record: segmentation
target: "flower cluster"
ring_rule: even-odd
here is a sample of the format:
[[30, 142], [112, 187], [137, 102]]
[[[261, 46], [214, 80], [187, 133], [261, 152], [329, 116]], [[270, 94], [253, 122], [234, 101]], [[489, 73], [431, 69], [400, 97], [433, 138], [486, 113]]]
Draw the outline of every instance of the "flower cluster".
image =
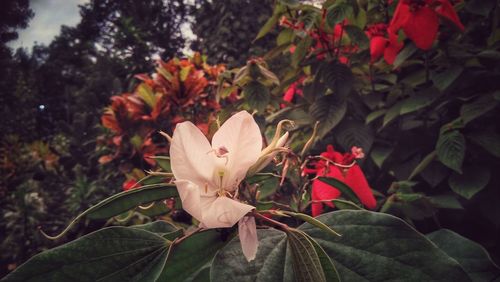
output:
[[[319, 159], [315, 164], [315, 168], [306, 168], [302, 171], [307, 174], [313, 174], [317, 177], [328, 177], [335, 178], [347, 184], [353, 191], [360, 200], [368, 209], [376, 209], [376, 201], [367, 181], [361, 169], [354, 159], [364, 158], [364, 154], [361, 148], [353, 147], [350, 153], [346, 153], [342, 154], [334, 150], [333, 145], [328, 145], [326, 151], [321, 154]], [[315, 178], [312, 185], [312, 215], [317, 216], [323, 212], [323, 205], [325, 204], [333, 208], [332, 200], [339, 198], [342, 194], [338, 189]]]

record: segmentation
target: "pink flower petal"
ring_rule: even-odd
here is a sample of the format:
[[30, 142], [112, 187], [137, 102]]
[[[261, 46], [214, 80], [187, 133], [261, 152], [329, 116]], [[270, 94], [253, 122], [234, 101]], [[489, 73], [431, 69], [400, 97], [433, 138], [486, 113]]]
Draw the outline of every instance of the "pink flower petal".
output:
[[239, 220], [238, 225], [238, 229], [239, 237], [243, 253], [248, 261], [249, 262], [255, 259], [259, 243], [258, 239], [257, 234], [255, 219], [253, 216], [244, 216]]

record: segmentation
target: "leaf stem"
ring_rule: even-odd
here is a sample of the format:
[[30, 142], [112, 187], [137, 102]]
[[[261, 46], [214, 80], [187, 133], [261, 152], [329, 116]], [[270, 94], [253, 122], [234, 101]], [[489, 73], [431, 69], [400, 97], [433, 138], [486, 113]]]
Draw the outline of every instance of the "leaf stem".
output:
[[269, 223], [278, 227], [278, 229], [280, 229], [286, 232], [291, 228], [287, 225], [278, 221], [268, 218], [264, 216], [258, 212], [254, 210], [253, 213], [254, 217], [258, 218]]

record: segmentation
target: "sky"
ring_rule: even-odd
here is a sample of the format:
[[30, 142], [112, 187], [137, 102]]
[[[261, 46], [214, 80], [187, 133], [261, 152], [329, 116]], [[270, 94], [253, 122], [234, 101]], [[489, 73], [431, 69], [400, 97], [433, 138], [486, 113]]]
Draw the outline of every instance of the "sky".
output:
[[19, 47], [24, 47], [30, 49], [35, 43], [48, 45], [60, 31], [61, 25], [74, 26], [80, 21], [80, 17], [78, 5], [87, 3], [90, 0], [31, 0], [30, 5], [35, 14], [33, 18], [28, 22], [29, 26], [25, 29], [18, 31], [19, 37], [17, 40], [10, 42], [9, 46], [15, 49]]
[[[91, 0], [30, 0], [30, 5], [35, 14], [33, 18], [29, 22], [27, 28], [18, 31], [19, 37], [17, 40], [9, 42], [9, 46], [14, 49], [21, 47], [27, 48], [29, 52], [36, 41], [39, 44], [49, 45], [52, 40], [59, 34], [62, 25], [71, 26], [75, 26], [80, 22], [81, 18], [78, 5], [85, 4]], [[192, 39], [194, 35], [188, 23], [184, 23], [181, 27], [181, 31], [188, 39]], [[189, 48], [188, 43], [182, 52], [187, 55], [193, 52]]]

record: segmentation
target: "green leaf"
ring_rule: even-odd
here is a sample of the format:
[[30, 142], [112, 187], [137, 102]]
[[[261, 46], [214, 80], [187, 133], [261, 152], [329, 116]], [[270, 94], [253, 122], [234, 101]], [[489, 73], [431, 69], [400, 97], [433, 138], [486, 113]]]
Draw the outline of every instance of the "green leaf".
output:
[[290, 229], [287, 233], [288, 242], [290, 247], [293, 260], [293, 269], [296, 280], [301, 282], [306, 281], [322, 281], [326, 282], [326, 278], [322, 268], [320, 259], [313, 245], [303, 233], [297, 230]]
[[366, 211], [343, 210], [321, 215], [316, 218], [329, 226], [334, 228], [342, 234], [341, 238], [329, 236], [312, 225], [306, 223], [298, 228], [305, 232], [320, 244], [331, 259], [336, 267], [343, 281], [452, 281], [469, 281], [465, 273], [457, 262], [448, 256], [423, 236], [402, 220], [390, 215]]
[[371, 158], [378, 167], [381, 168], [386, 159], [389, 157], [393, 150], [393, 148], [392, 147], [380, 146], [375, 146], [370, 155]]
[[475, 143], [479, 145], [485, 149], [487, 151], [496, 157], [500, 158], [500, 134], [490, 130], [486, 131], [474, 132], [467, 135], [468, 139], [469, 138]]
[[415, 53], [418, 49], [413, 43], [408, 43], [410, 44], [406, 44], [404, 48], [399, 52], [393, 64], [393, 68], [395, 69], [400, 67], [403, 63]]
[[291, 268], [287, 271], [290, 266], [291, 262], [287, 263], [287, 245], [285, 233], [274, 229], [257, 229], [259, 244], [256, 257], [251, 263], [246, 260], [241, 249], [240, 237], [236, 237], [227, 244], [227, 246], [220, 250], [214, 258], [211, 269], [211, 281], [233, 281], [237, 279], [239, 281], [254, 281], [265, 282], [288, 281], [293, 281]]
[[480, 245], [450, 230], [445, 229], [441, 229], [425, 236], [430, 240], [449, 256], [457, 261], [467, 273], [470, 278], [474, 281], [493, 281], [500, 277], [500, 269], [493, 261], [485, 249]]
[[188, 237], [178, 244], [173, 244], [169, 251], [168, 258], [158, 281], [183, 281], [202, 268], [206, 263], [211, 261], [218, 251], [227, 243], [221, 239], [221, 234], [212, 228], [211, 230], [201, 232]]
[[354, 192], [353, 192], [352, 188], [343, 182], [335, 178], [325, 177], [319, 177], [318, 179], [323, 182], [337, 189], [341, 192], [341, 196], [355, 203], [356, 204], [360, 204], [360, 202], [358, 198]]
[[460, 110], [460, 114], [465, 124], [466, 124], [488, 112], [496, 107], [498, 103], [493, 98], [491, 94], [487, 95], [484, 95], [475, 100], [471, 103], [463, 105]]
[[430, 196], [428, 197], [432, 204], [438, 208], [449, 209], [454, 209], [463, 210], [463, 206], [459, 202], [454, 194], [442, 194], [444, 195]]
[[369, 47], [370, 42], [364, 31], [360, 28], [356, 26], [351, 25], [347, 25], [343, 28], [353, 43], [357, 45], [360, 49], [365, 49]]
[[160, 167], [164, 172], [172, 172], [171, 168], [170, 159], [169, 157], [163, 156], [155, 156], [153, 158]]
[[470, 199], [476, 194], [486, 187], [490, 180], [491, 175], [490, 171], [487, 167], [473, 166], [466, 166], [463, 170], [463, 174], [453, 173], [448, 180], [448, 183], [452, 190], [466, 199]]
[[326, 225], [314, 218], [306, 214], [300, 213], [290, 212], [286, 211], [282, 211], [282, 213], [289, 215], [309, 223], [325, 231], [333, 236], [341, 236], [341, 235]]
[[404, 101], [400, 101], [395, 104], [389, 109], [387, 111], [384, 117], [383, 122], [382, 128], [389, 124], [389, 123], [395, 119], [399, 116], [400, 116], [401, 109], [404, 103]]
[[373, 144], [374, 138], [374, 132], [370, 125], [366, 125], [362, 122], [354, 120], [343, 120], [337, 128], [337, 134], [335, 134], [335, 138], [338, 144], [346, 151], [350, 151], [353, 146], [362, 148], [364, 152], [369, 152]]
[[156, 100], [155, 96], [151, 87], [145, 83], [142, 83], [138, 86], [137, 91], [138, 96], [142, 98], [142, 99], [149, 107], [154, 108], [155, 104], [156, 104]]
[[259, 184], [258, 189], [260, 191], [259, 195], [260, 199], [264, 199], [269, 196], [273, 195], [279, 187], [279, 184], [280, 180], [278, 177], [270, 175], [255, 175], [251, 177], [248, 177], [246, 180], [249, 185]]
[[369, 124], [380, 117], [386, 114], [387, 110], [388, 109], [382, 109], [374, 111], [367, 115], [365, 120], [365, 124]]
[[315, 120], [320, 122], [318, 130], [318, 138], [322, 138], [332, 130], [343, 118], [346, 113], [347, 109], [347, 104], [344, 99], [339, 99], [333, 95], [328, 95], [322, 97], [318, 99], [310, 106], [309, 111], [311, 115], [315, 118]]
[[409, 181], [419, 174], [435, 159], [437, 154], [436, 151], [434, 151], [430, 153], [417, 165], [408, 178]]
[[328, 25], [333, 28], [335, 25], [341, 22], [352, 15], [353, 11], [352, 7], [350, 5], [343, 3], [339, 3], [331, 6], [327, 9], [326, 20]]
[[360, 207], [354, 203], [350, 201], [339, 199], [333, 199], [332, 202], [336, 205], [334, 206], [340, 210], [348, 209], [346, 210], [360, 210], [364, 209]]
[[270, 94], [268, 88], [264, 86], [264, 85], [257, 81], [252, 81], [244, 86], [243, 91], [243, 95], [250, 108], [255, 109], [260, 113], [264, 113], [265, 109], [269, 103], [270, 99]]
[[81, 219], [85, 217], [91, 219], [106, 219], [120, 214], [138, 206], [156, 201], [173, 197], [178, 197], [178, 194], [174, 184], [169, 184], [163, 183], [161, 184], [156, 184], [146, 185], [139, 188], [133, 189], [116, 194], [102, 201], [83, 212], [70, 222], [68, 226], [59, 234], [55, 236], [45, 236], [51, 239], [57, 239], [61, 237], [66, 233]]
[[430, 105], [439, 95], [439, 91], [436, 88], [432, 87], [421, 91], [420, 91], [414, 95], [404, 100], [401, 106], [400, 111], [400, 115], [406, 114], [417, 111]]
[[277, 44], [278, 46], [291, 43], [293, 38], [294, 38], [294, 33], [292, 29], [284, 29], [278, 34], [277, 39]]
[[160, 236], [161, 236], [166, 239], [171, 241], [178, 237], [183, 235], [183, 230], [176, 227], [172, 224], [165, 221], [159, 220], [157, 221], [156, 221], [144, 224], [131, 226], [131, 228], [136, 228], [144, 230], [155, 233]]
[[313, 41], [311, 37], [307, 35], [304, 39], [300, 40], [300, 41], [296, 46], [294, 53], [292, 54], [291, 61], [292, 66], [295, 68], [299, 67], [299, 65], [301, 61], [307, 54], [308, 53]]
[[[456, 261], [448, 256], [425, 237], [399, 218], [390, 215], [365, 211], [344, 210], [320, 215], [317, 219], [332, 228], [341, 231], [342, 237], [333, 237], [307, 222], [297, 229], [306, 232], [308, 240], [315, 240], [323, 249], [335, 266], [342, 281], [470, 281], [464, 271]], [[292, 259], [291, 248], [287, 248], [285, 232], [269, 229], [267, 230], [258, 230], [259, 246], [255, 261], [247, 262], [242, 253], [239, 239], [235, 238], [225, 247], [219, 251], [212, 263], [211, 276], [211, 281], [258, 281], [262, 282], [281, 281], [293, 281]], [[320, 252], [316, 251], [320, 261], [322, 256]], [[325, 276], [327, 271], [321, 262]]]
[[335, 61], [327, 64], [323, 63], [318, 70], [317, 76], [319, 76], [320, 82], [324, 83], [327, 87], [331, 89], [337, 97], [345, 97], [350, 94], [351, 90], [352, 90], [354, 78], [351, 70], [344, 64]]
[[254, 40], [254, 42], [259, 39], [263, 37], [273, 29], [278, 22], [280, 17], [281, 17], [281, 14], [273, 14], [266, 22], [259, 31], [259, 32]]
[[68, 281], [156, 281], [160, 274], [167, 258], [167, 253], [169, 245], [168, 241], [154, 233], [135, 228], [119, 227], [109, 227], [84, 236], [74, 241], [41, 253], [33, 257], [2, 280], [6, 282]]
[[443, 164], [457, 172], [461, 174], [462, 170], [461, 168], [465, 155], [465, 151], [466, 147], [465, 140], [464, 136], [457, 130], [450, 131], [441, 133], [439, 137], [436, 145], [436, 149], [438, 158]]
[[442, 92], [446, 91], [459, 77], [462, 73], [463, 71], [463, 67], [461, 66], [453, 66], [449, 68], [448, 68], [444, 71], [440, 73], [433, 73], [431, 78], [433, 82], [434, 86]]
[[322, 269], [326, 279], [326, 281], [333, 282], [337, 281], [340, 282], [340, 277], [332, 261], [321, 246], [313, 239], [308, 235], [306, 233], [302, 233], [307, 237], [308, 240], [313, 246], [317, 254], [321, 264]]

